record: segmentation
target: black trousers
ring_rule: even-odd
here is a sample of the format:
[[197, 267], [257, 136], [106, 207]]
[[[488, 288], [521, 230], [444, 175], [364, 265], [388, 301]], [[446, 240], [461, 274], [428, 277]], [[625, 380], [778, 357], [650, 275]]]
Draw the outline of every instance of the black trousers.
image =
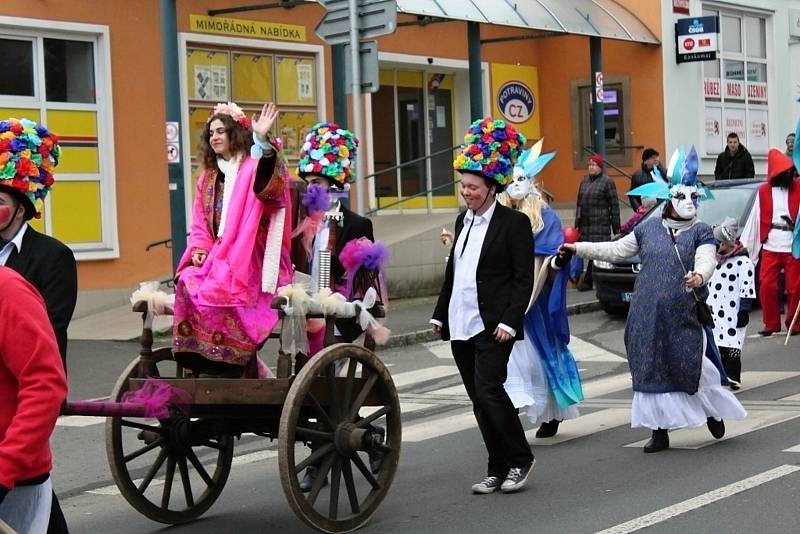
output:
[[511, 467], [526, 467], [533, 461], [533, 455], [527, 440], [516, 409], [510, 400], [503, 386], [507, 376], [507, 365], [514, 341], [499, 344], [489, 332], [485, 331], [466, 341], [451, 341], [451, 350], [468, 394], [472, 402], [475, 416], [488, 452], [488, 475], [504, 478]]

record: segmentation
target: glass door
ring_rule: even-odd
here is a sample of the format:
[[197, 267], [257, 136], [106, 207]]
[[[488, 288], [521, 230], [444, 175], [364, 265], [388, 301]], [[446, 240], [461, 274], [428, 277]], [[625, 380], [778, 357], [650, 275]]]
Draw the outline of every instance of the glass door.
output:
[[[453, 82], [445, 80], [453, 75], [430, 74], [420, 71], [382, 69], [380, 73], [381, 87], [372, 97], [372, 118], [375, 173], [408, 162], [415, 161], [398, 169], [380, 174], [375, 178], [377, 206], [395, 210], [427, 210], [440, 207], [458, 207], [454, 188], [444, 185], [453, 182], [452, 153], [445, 152], [436, 156], [429, 155], [453, 146]], [[430, 190], [443, 185], [435, 191]]]

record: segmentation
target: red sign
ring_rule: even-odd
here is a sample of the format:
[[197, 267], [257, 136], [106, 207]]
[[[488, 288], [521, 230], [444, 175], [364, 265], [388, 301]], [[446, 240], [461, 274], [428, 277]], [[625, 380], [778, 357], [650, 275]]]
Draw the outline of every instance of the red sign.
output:
[[686, 50], [691, 50], [695, 47], [695, 43], [694, 39], [690, 38], [687, 38], [683, 41], [683, 45]]
[[720, 98], [721, 94], [721, 86], [719, 78], [705, 78], [704, 81], [704, 96], [707, 98]]
[[690, 15], [690, 0], [672, 0], [673, 13], [677, 14]]

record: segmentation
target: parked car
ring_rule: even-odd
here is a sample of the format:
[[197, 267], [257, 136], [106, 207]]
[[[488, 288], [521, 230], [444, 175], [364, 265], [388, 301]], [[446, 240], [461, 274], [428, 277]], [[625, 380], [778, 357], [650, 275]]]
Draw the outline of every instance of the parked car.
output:
[[[711, 183], [707, 186], [713, 193], [714, 199], [700, 202], [698, 209], [698, 218], [711, 226], [720, 225], [727, 216], [738, 218], [741, 233], [754, 205], [758, 186], [764, 183], [761, 179], [745, 179], [743, 180], [728, 180]], [[641, 268], [640, 258], [635, 256], [623, 262], [615, 263], [595, 260], [592, 274], [597, 297], [602, 309], [612, 315], [626, 315], [633, 294], [636, 277]], [[662, 200], [648, 212], [638, 224], [653, 217], [661, 217], [663, 206]]]

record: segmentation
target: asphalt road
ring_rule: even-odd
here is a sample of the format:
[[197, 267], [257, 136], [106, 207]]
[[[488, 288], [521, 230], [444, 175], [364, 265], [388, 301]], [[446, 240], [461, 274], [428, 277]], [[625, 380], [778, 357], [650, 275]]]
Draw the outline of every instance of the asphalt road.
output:
[[[800, 339], [795, 338], [784, 348], [782, 338], [749, 338], [745, 347], [743, 388], [737, 395], [750, 413], [744, 422], [729, 422], [726, 438], [715, 442], [705, 428], [671, 432], [672, 449], [656, 454], [643, 455], [641, 448], [650, 432], [629, 427], [630, 383], [622, 340], [624, 321], [596, 313], [571, 317], [574, 351], [578, 357], [587, 399], [577, 420], [565, 422], [555, 439], [533, 439], [534, 428], [524, 420], [538, 462], [525, 491], [511, 495], [472, 496], [469, 487], [484, 475], [484, 450], [446, 344], [417, 345], [380, 353], [396, 380], [403, 405], [403, 447], [399, 471], [386, 500], [363, 532], [463, 533], [482, 532], [526, 533], [531, 532], [632, 532], [649, 525], [648, 532], [747, 532], [772, 533], [797, 532], [800, 473]], [[62, 418], [52, 440], [56, 465], [52, 476], [73, 533], [117, 532], [124, 533], [160, 532], [165, 527], [140, 515], [130, 507], [113, 486], [106, 459], [103, 419]], [[247, 435], [236, 446], [237, 460], [221, 497], [200, 521], [172, 528], [169, 532], [310, 532], [291, 512], [282, 491], [274, 451], [277, 444]], [[70, 398], [95, 398], [107, 396], [122, 367], [136, 354], [136, 343], [75, 342], [70, 345]], [[758, 330], [759, 318], [754, 315], [751, 332]]]

